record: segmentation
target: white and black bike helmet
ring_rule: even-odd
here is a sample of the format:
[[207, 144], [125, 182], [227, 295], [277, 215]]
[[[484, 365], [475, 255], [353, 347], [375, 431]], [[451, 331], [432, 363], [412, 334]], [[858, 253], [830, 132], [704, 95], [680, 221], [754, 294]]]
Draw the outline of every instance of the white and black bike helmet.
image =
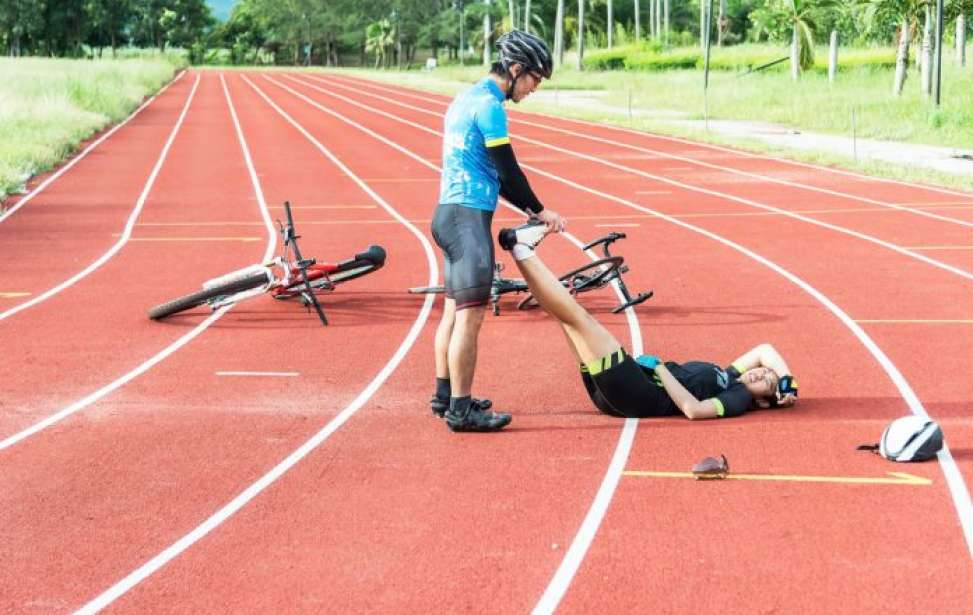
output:
[[[498, 62], [504, 71], [510, 74], [510, 67], [514, 64], [521, 64], [526, 71], [532, 71], [537, 73], [547, 80], [551, 77], [553, 70], [553, 59], [545, 42], [535, 35], [519, 30], [512, 30], [498, 38], [495, 45], [499, 53]], [[506, 97], [510, 98], [515, 82], [520, 75], [511, 77], [511, 82]]]

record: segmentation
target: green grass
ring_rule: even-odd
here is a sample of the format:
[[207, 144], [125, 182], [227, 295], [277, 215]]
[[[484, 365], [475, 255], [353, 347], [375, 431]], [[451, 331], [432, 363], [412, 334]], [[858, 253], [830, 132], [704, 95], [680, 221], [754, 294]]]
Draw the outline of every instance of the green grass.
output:
[[[769, 122], [804, 131], [852, 136], [852, 109], [855, 116], [855, 133], [860, 137], [958, 148], [968, 152], [973, 146], [973, 61], [962, 69], [954, 64], [952, 53], [944, 57], [942, 103], [939, 109], [919, 92], [919, 73], [911, 67], [902, 97], [892, 96], [893, 68], [849, 68], [841, 72], [832, 85], [824, 72], [808, 71], [796, 83], [790, 79], [789, 70], [746, 74], [724, 71], [711, 72], [708, 93], [709, 118]], [[554, 79], [541, 87], [546, 90], [601, 90], [606, 104], [625, 110], [630, 96], [635, 110], [658, 110], [658, 116], [628, 118], [626, 112], [615, 113], [595, 111], [566, 104], [541, 103], [533, 96], [519, 106], [524, 109], [614, 123], [644, 130], [733, 145], [826, 164], [837, 164], [893, 177], [927, 181], [969, 189], [973, 186], [973, 179], [914, 168], [900, 168], [884, 163], [871, 165], [868, 169], [841, 155], [825, 153], [807, 154], [782, 152], [757, 140], [739, 140], [670, 123], [673, 115], [687, 119], [703, 119], [705, 109], [702, 70], [679, 70], [652, 72], [619, 70], [609, 71], [576, 71], [571, 60], [556, 72]], [[484, 74], [483, 67], [446, 66], [431, 72], [361, 71], [369, 76], [444, 93], [454, 93]], [[840, 55], [853, 65], [864, 55], [881, 60], [888, 50], [843, 50]], [[744, 56], [745, 50], [730, 48], [726, 52]]]
[[147, 96], [155, 92], [172, 77], [179, 59], [174, 56], [156, 56], [137, 59], [101, 60], [68, 60], [37, 58], [0, 58], [0, 148], [0, 202], [9, 194], [22, 190], [28, 177], [52, 168], [76, 150], [79, 144], [98, 130], [123, 119]]

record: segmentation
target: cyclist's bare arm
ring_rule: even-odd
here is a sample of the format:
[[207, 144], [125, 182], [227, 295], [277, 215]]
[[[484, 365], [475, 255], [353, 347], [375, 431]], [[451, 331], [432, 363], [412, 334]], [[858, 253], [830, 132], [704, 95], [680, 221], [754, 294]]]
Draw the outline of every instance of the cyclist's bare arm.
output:
[[733, 361], [732, 366], [742, 373], [748, 370], [758, 367], [767, 367], [773, 370], [779, 376], [783, 376], [791, 373], [787, 364], [780, 353], [770, 343], [763, 343], [748, 351]]
[[711, 399], [699, 400], [682, 385], [669, 371], [661, 361], [655, 368], [655, 373], [661, 380], [666, 392], [680, 410], [690, 419], [694, 420], [715, 418], [719, 415], [717, 407]]

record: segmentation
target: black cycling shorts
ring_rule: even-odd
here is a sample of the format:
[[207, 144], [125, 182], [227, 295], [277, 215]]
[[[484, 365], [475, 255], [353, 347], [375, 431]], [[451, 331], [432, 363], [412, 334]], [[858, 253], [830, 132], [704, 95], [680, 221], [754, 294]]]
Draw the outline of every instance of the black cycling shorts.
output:
[[495, 255], [491, 228], [493, 212], [452, 204], [439, 204], [434, 215], [431, 228], [433, 237], [445, 256], [444, 275], [446, 296], [455, 300], [457, 310], [486, 304], [489, 299], [493, 278]]
[[655, 384], [648, 374], [623, 349], [619, 350], [587, 366], [582, 365], [582, 379], [592, 401], [598, 409], [607, 414], [625, 418], [638, 418], [666, 416], [671, 414], [667, 396], [664, 389]]

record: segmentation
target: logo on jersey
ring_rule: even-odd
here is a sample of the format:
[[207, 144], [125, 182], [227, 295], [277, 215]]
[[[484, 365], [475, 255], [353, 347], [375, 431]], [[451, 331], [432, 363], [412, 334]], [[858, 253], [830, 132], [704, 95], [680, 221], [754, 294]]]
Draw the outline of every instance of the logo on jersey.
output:
[[728, 385], [729, 378], [727, 373], [722, 369], [718, 368], [714, 368], [716, 373], [717, 382], [721, 389], [726, 389]]

